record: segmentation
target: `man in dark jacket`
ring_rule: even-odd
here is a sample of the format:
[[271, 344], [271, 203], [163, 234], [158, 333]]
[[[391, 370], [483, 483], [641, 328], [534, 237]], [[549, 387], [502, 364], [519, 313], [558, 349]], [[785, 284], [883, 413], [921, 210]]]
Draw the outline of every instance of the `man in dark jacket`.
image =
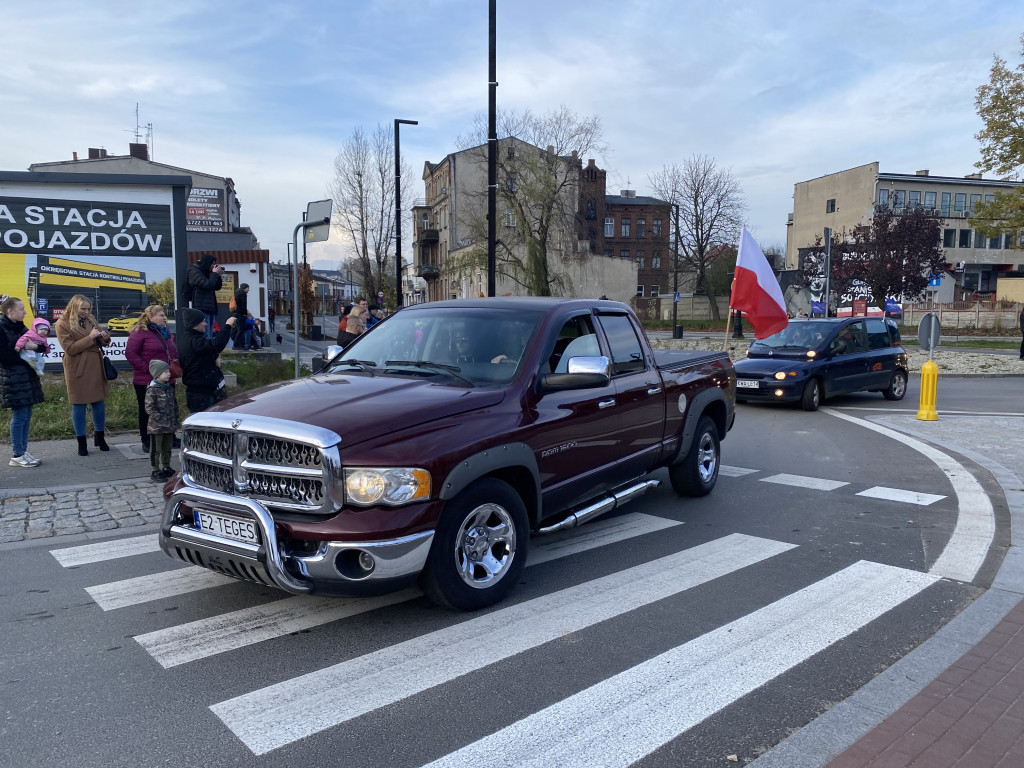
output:
[[178, 337], [179, 360], [183, 371], [182, 380], [186, 389], [186, 402], [190, 412], [206, 410], [224, 395], [224, 378], [217, 363], [217, 358], [227, 345], [232, 328], [237, 320], [233, 316], [228, 318], [224, 327], [220, 329], [214, 338], [206, 338], [207, 319], [199, 309], [191, 308], [183, 312], [186, 331]]
[[190, 265], [187, 271], [187, 282], [192, 291], [191, 306], [204, 314], [207, 323], [206, 330], [206, 338], [211, 339], [213, 335], [213, 329], [217, 313], [216, 291], [222, 287], [223, 266], [217, 264], [212, 254], [207, 253], [202, 256], [197, 264]]
[[233, 315], [236, 319], [235, 329], [233, 335], [233, 349], [248, 349], [250, 346], [246, 323], [248, 311], [247, 306], [247, 296], [250, 288], [247, 283], [241, 283], [238, 290], [234, 293], [235, 307]]

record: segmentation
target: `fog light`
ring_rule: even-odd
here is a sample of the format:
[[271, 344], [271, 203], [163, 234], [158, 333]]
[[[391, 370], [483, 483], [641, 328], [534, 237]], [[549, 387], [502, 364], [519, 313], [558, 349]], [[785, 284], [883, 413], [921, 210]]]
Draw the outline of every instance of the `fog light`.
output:
[[777, 389], [775, 390], [774, 391], [774, 395], [779, 397], [783, 396], [784, 392], [782, 389]]
[[359, 554], [358, 561], [360, 568], [361, 568], [368, 573], [373, 571], [375, 567], [375, 563], [374, 559], [370, 553], [362, 550]]

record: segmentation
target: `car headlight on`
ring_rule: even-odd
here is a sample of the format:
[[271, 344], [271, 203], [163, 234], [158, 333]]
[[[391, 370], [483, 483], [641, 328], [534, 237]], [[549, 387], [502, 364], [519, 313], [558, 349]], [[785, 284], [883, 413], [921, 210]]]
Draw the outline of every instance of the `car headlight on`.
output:
[[788, 375], [788, 377], [795, 377], [797, 372], [793, 371], [788, 372], [779, 371], [774, 374], [774, 378], [780, 381], [786, 379]]
[[356, 505], [370, 505], [379, 503], [398, 505], [430, 497], [430, 475], [426, 470], [415, 468], [345, 468], [344, 473], [346, 499]]

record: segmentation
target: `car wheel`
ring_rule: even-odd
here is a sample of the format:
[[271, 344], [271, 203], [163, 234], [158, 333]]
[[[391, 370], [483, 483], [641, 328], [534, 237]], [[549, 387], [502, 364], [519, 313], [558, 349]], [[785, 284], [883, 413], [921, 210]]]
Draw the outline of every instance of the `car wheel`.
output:
[[446, 504], [431, 547], [423, 577], [423, 590], [436, 604], [465, 611], [478, 610], [501, 600], [514, 588], [525, 565], [529, 544], [529, 524], [525, 506], [516, 492], [505, 482], [492, 478], [483, 478], [473, 483]]
[[681, 496], [700, 497], [709, 494], [715, 486], [718, 477], [720, 464], [720, 445], [718, 431], [712, 419], [707, 416], [702, 416], [698, 423], [690, 448], [682, 462], [669, 466], [669, 475], [673, 489]]
[[806, 411], [816, 411], [820, 405], [821, 397], [821, 390], [820, 381], [816, 378], [811, 378], [806, 384], [801, 399], [801, 407]]
[[907, 375], [903, 370], [898, 370], [894, 373], [887, 389], [883, 390], [883, 395], [887, 400], [894, 401], [902, 400], [906, 394], [907, 386]]

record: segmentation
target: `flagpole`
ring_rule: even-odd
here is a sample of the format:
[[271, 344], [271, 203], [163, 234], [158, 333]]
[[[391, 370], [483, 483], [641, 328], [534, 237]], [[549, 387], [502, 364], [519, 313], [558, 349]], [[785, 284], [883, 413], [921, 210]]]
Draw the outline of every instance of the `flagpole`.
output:
[[723, 351], [727, 351], [729, 340], [729, 334], [733, 309], [732, 311], [731, 300], [733, 289], [735, 285], [735, 279], [730, 288], [730, 300], [727, 315], [727, 323], [725, 331], [725, 335], [723, 345]]

